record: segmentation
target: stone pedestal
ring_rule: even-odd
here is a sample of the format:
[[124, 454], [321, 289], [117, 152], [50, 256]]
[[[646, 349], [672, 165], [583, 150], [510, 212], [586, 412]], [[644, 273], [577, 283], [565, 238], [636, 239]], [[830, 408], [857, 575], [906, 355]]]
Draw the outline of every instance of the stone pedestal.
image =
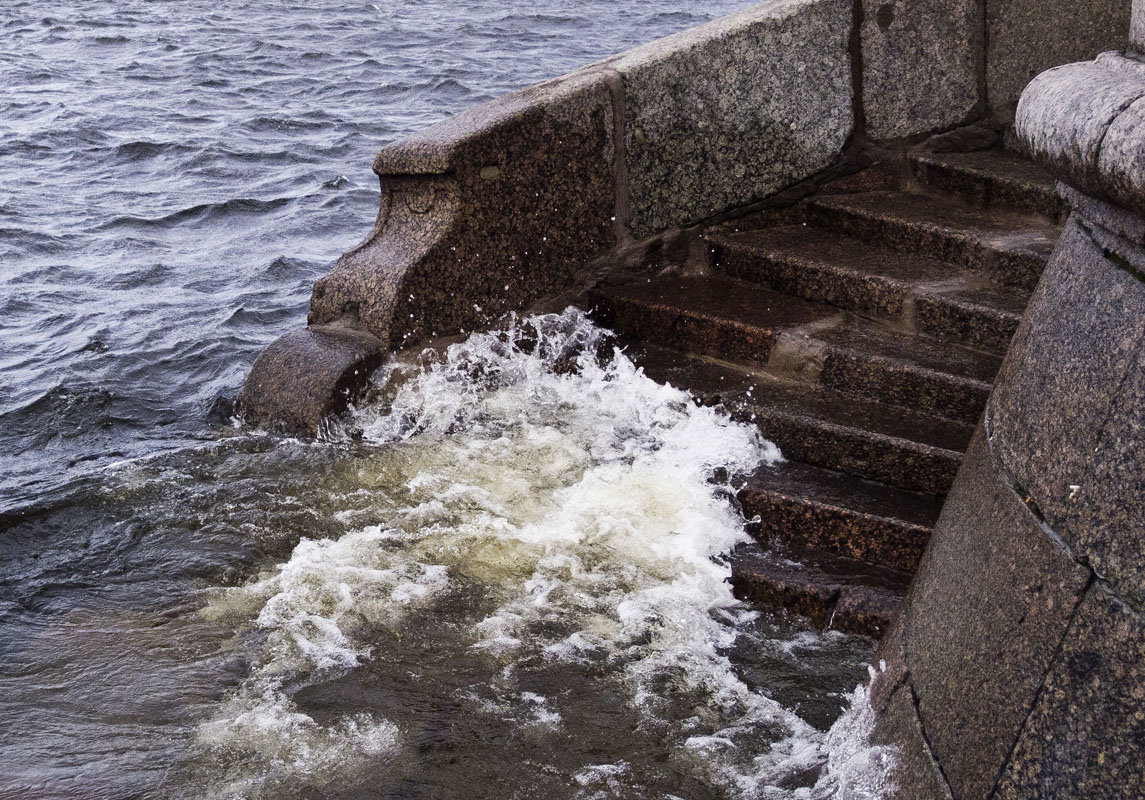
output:
[[981, 426], [938, 523], [901, 618], [883, 652], [891, 664], [873, 696], [909, 695], [912, 705], [888, 705], [879, 740], [901, 733], [900, 797], [1008, 798], [1145, 798], [1145, 215], [1145, 64], [1119, 54], [1106, 54], [1095, 61], [1055, 68], [1036, 78], [1019, 102], [1016, 129], [1026, 148], [1059, 178], [1074, 210], [999, 374]]

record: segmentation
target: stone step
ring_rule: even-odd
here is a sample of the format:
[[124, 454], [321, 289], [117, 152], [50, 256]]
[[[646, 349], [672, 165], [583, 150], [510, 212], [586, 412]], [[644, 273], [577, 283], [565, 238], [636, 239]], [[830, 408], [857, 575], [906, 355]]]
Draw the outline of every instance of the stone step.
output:
[[597, 290], [591, 297], [599, 318], [626, 336], [688, 352], [733, 361], [770, 366], [833, 389], [859, 395], [899, 407], [966, 422], [977, 422], [1001, 357], [925, 336], [899, 331], [839, 312], [834, 308], [767, 290], [751, 283], [715, 276], [709, 277], [665, 278]]
[[856, 312], [893, 320], [938, 337], [957, 340], [982, 349], [1004, 352], [1020, 321], [1029, 294], [1026, 290], [994, 284], [971, 272], [925, 256], [900, 253], [854, 239], [833, 230], [813, 225], [791, 225], [738, 232], [724, 229], [708, 234], [716, 269], [729, 276], [758, 283], [786, 294]]
[[637, 340], [647, 340], [688, 352], [753, 363], [766, 363], [778, 338], [784, 331], [827, 320], [839, 313], [837, 309], [770, 291], [756, 284], [721, 277], [671, 277], [596, 289], [590, 295], [590, 301], [601, 320], [618, 331]]
[[981, 208], [950, 198], [883, 191], [858, 194], [819, 196], [808, 202], [809, 221], [841, 231], [853, 237], [903, 253], [916, 254], [958, 265], [1006, 285], [1029, 289], [1035, 286], [1059, 234], [1059, 226], [1043, 218], [992, 208]]
[[886, 631], [896, 616], [909, 583], [909, 574], [877, 567], [815, 551], [792, 548], [767, 548], [757, 545], [744, 545], [734, 550], [730, 558], [732, 570], [730, 581], [736, 597], [765, 612], [794, 614], [807, 618], [814, 627], [878, 637]]
[[942, 501], [937, 495], [909, 492], [801, 463], [788, 461], [759, 469], [737, 494], [746, 518], [755, 519], [753, 532], [765, 544], [778, 542], [796, 545], [907, 572], [915, 570], [941, 509]]
[[933, 191], [956, 195], [975, 204], [1013, 209], [1041, 215], [1054, 220], [1061, 220], [1068, 212], [1068, 206], [1058, 194], [1055, 180], [1052, 176], [1030, 160], [1001, 149], [992, 149], [983, 151], [960, 153], [924, 153], [912, 155], [909, 160], [912, 173], [922, 186]]
[[644, 343], [628, 353], [650, 378], [687, 390], [703, 405], [722, 405], [734, 418], [757, 425], [765, 437], [775, 442], [788, 459], [887, 484], [904, 490], [942, 494], [951, 486], [974, 426], [899, 409], [821, 387], [778, 379], [773, 376], [705, 358], [689, 356]]
[[826, 387], [871, 398], [884, 404], [973, 424], [977, 422], [985, 406], [993, 379], [1001, 365], [1002, 356], [919, 335], [896, 330], [851, 316], [841, 324], [816, 331], [808, 336], [809, 341], [822, 344], [822, 368], [818, 381]]

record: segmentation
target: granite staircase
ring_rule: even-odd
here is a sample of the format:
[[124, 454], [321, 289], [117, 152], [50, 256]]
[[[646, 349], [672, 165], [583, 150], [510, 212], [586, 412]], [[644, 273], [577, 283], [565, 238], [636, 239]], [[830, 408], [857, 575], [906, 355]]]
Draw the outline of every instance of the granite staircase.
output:
[[1010, 152], [994, 150], [972, 153], [916, 154], [839, 181], [790, 209], [755, 213], [705, 231], [710, 261], [701, 267], [600, 286], [589, 297], [597, 318], [618, 332], [648, 376], [687, 389], [702, 403], [723, 406], [736, 418], [753, 422], [780, 447], [787, 461], [759, 470], [737, 494], [757, 543], [734, 553], [732, 580], [738, 597], [802, 615], [818, 626], [875, 635], [887, 627], [904, 595], [980, 415], [1008, 344], [1058, 235], [1065, 210], [1048, 175]]

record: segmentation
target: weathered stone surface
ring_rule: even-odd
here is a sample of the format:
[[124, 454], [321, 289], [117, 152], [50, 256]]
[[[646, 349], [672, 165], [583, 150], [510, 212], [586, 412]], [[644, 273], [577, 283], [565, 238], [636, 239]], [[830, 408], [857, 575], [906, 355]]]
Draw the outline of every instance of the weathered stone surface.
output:
[[775, 0], [631, 51], [608, 65], [623, 78], [626, 113], [624, 137], [631, 204], [630, 229], [637, 240], [675, 226], [696, 223], [731, 208], [759, 200], [830, 165], [838, 156], [853, 128], [852, 95], [848, 41], [852, 13], [847, 0]]
[[[1141, 534], [1145, 525], [1145, 352], [1139, 347], [1125, 382], [1113, 400], [1109, 415], [1095, 447], [1091, 449], [1085, 474], [1072, 498], [1064, 535], [1082, 557], [1140, 612], [1145, 610], [1145, 553]], [[1145, 296], [1145, 285], [1138, 284], [1137, 292]]]
[[978, 103], [977, 53], [981, 39], [980, 4], [972, 0], [863, 0], [864, 19], [861, 31], [863, 62], [863, 101], [869, 135], [877, 139], [901, 138], [952, 126], [967, 119]]
[[986, 4], [989, 47], [986, 66], [988, 103], [992, 112], [1002, 118], [1010, 118], [1023, 89], [1039, 73], [1056, 66], [1092, 58], [1101, 52], [1123, 48], [1128, 30], [1128, 4], [1121, 0], [993, 0]]
[[944, 781], [923, 735], [909, 685], [898, 685], [880, 714], [872, 740], [873, 744], [897, 748], [896, 763], [891, 773], [891, 783], [879, 796], [888, 800], [952, 800], [951, 794]]
[[838, 316], [835, 309], [789, 297], [747, 282], [723, 278], [671, 277], [595, 290], [590, 296], [598, 314], [611, 328], [635, 338], [653, 341], [682, 351], [747, 362], [766, 362], [779, 336], [786, 330]]
[[1116, 798], [1134, 800], [1145, 798], [1145, 620], [1096, 584], [1088, 592], [1030, 716], [996, 795], [1001, 800], [1024, 800], [1028, 798]]
[[988, 408], [993, 444], [999, 457], [1055, 529], [1066, 535], [1063, 525], [1070, 511], [1074, 486], [1086, 484], [1088, 454], [1093, 452], [1128, 368], [1145, 334], [1145, 296], [1138, 281], [1106, 258], [1074, 218], [1067, 227], [1023, 321], [998, 378]]
[[837, 471], [912, 491], [944, 494], [954, 480], [963, 452], [973, 433], [972, 426], [888, 406], [851, 395], [803, 383], [782, 381], [647, 345], [629, 353], [640, 367], [654, 380], [686, 389], [706, 405], [723, 404], [735, 419], [756, 424], [779, 447], [788, 459]]
[[289, 332], [272, 343], [257, 359], [238, 398], [238, 413], [249, 422], [292, 433], [315, 434], [326, 416], [344, 409], [366, 383], [370, 372], [381, 363], [385, 354], [384, 342], [367, 333], [333, 326], [311, 326]]
[[317, 282], [311, 302], [310, 322], [319, 324], [347, 318], [397, 348], [425, 337], [471, 328], [572, 284], [575, 270], [615, 245], [614, 151], [612, 95], [608, 77], [598, 70], [587, 70], [522, 90], [479, 106], [383, 149], [373, 165], [381, 179], [382, 205], [374, 231], [363, 244], [343, 255], [330, 275]]
[[1131, 15], [1130, 36], [1131, 46], [1139, 52], [1145, 50], [1145, 0], [1133, 0]]
[[781, 541], [906, 571], [914, 571], [941, 507], [939, 497], [925, 497], [795, 462], [787, 462], [777, 466], [758, 470], [737, 495], [747, 519], [760, 518], [754, 535], [764, 541]]
[[1032, 289], [1039, 279], [1059, 235], [1059, 228], [1052, 222], [993, 208], [976, 208], [949, 199], [894, 192], [872, 192], [865, 195], [847, 196], [820, 196], [810, 201], [809, 210], [812, 220], [887, 249], [939, 259], [982, 274], [1007, 285]]
[[[1145, 213], [1145, 99], [1140, 99], [1129, 106], [1112, 122], [1102, 142], [1097, 167], [1102, 183], [1102, 187], [1110, 197], [1141, 213]], [[1145, 93], [1145, 82], [1141, 89]]]
[[1064, 219], [1069, 209], [1058, 194], [1055, 181], [1050, 174], [1027, 159], [1002, 149], [991, 149], [983, 151], [921, 154], [910, 157], [912, 172], [921, 183], [944, 192], [959, 195], [978, 205], [1021, 210], [1055, 219]]
[[1011, 750], [1090, 575], [1044, 532], [1039, 522], [1003, 478], [980, 427], [933, 534], [904, 612], [907, 662], [928, 741], [956, 797], [987, 797]]
[[[889, 706], [897, 689], [907, 680], [908, 674], [906, 659], [904, 619], [905, 615], [899, 612], [880, 641], [872, 662], [875, 672], [869, 684], [869, 702], [876, 713], [881, 715]], [[909, 592], [903, 604], [910, 602]]]
[[[1132, 174], [1142, 164], [1140, 128], [1133, 125], [1139, 116], [1127, 116], [1124, 126], [1116, 124], [1145, 94], [1145, 64], [1113, 54], [1105, 54], [1095, 61], [1061, 66], [1041, 74], [1030, 83], [1019, 101], [1015, 123], [1016, 132], [1028, 152], [1058, 178], [1075, 187], [1098, 196], [1109, 197], [1140, 212], [1145, 210], [1145, 199], [1140, 176]], [[1108, 137], [1116, 125], [1115, 147], [1107, 153]]]
[[[1108, 234], [1117, 239], [1121, 239], [1138, 247], [1145, 247], [1145, 218], [1128, 210], [1076, 190], [1060, 182], [1058, 186], [1063, 198], [1079, 216], [1085, 226], [1092, 232]], [[1127, 256], [1132, 256], [1133, 252], [1127, 252]]]

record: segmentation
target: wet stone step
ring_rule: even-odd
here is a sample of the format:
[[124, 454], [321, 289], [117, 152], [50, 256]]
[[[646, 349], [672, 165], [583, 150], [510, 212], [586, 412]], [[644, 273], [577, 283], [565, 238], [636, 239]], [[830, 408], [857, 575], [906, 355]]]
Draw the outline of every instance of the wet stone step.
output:
[[766, 548], [756, 545], [743, 545], [732, 552], [731, 559], [733, 592], [737, 598], [765, 612], [794, 614], [805, 618], [815, 627], [878, 637], [887, 630], [897, 614], [910, 581], [909, 574], [823, 553], [795, 548]]
[[952, 483], [974, 429], [972, 425], [903, 410], [825, 388], [778, 379], [772, 376], [699, 357], [691, 357], [647, 343], [632, 347], [628, 354], [651, 378], [689, 391], [704, 405], [723, 405], [735, 419], [755, 423], [766, 437], [775, 442], [788, 459], [830, 469], [912, 491], [944, 493]]
[[1068, 211], [1068, 206], [1058, 194], [1055, 180], [1052, 176], [1030, 160], [1001, 149], [961, 153], [925, 153], [911, 156], [910, 165], [913, 174], [920, 184], [935, 191], [957, 195], [976, 204], [1009, 208], [1042, 215], [1052, 219], [1061, 219]]
[[1007, 351], [1020, 323], [1030, 296], [1029, 290], [997, 284], [985, 283], [938, 291], [924, 288], [914, 297], [914, 324], [919, 331], [941, 338], [955, 340], [985, 351], [1003, 354]]
[[801, 463], [788, 461], [759, 469], [737, 494], [746, 517], [753, 520], [752, 531], [763, 543], [793, 544], [907, 572], [915, 571], [943, 503], [938, 495], [909, 492]]
[[825, 227], [803, 224], [737, 232], [723, 228], [707, 234], [717, 270], [732, 277], [756, 282], [780, 292], [864, 314], [900, 321], [935, 336], [956, 340], [1004, 353], [1020, 319], [1029, 296], [1026, 290], [989, 283], [982, 276], [925, 256], [899, 252], [855, 239]]
[[838, 310], [767, 290], [755, 284], [722, 277], [672, 277], [597, 289], [592, 292], [589, 299], [599, 320], [615, 330], [638, 340], [652, 341], [684, 351], [749, 362], [766, 363], [779, 335], [785, 331], [828, 319], [838, 314]]
[[815, 332], [811, 337], [825, 346], [820, 382], [827, 387], [876, 399], [883, 403], [963, 422], [976, 423], [984, 408], [994, 378], [1001, 366], [1002, 356], [919, 335], [902, 332], [857, 318], [850, 318], [843, 324]]
[[592, 296], [599, 319], [634, 339], [651, 341], [687, 352], [761, 365], [799, 375], [801, 379], [899, 407], [966, 422], [977, 422], [990, 390], [990, 382], [1000, 366], [1000, 356], [876, 324], [825, 306], [767, 290], [750, 283], [721, 277], [673, 277], [597, 290]]
[[1043, 218], [992, 208], [977, 207], [951, 198], [892, 192], [870, 192], [865, 194], [821, 196], [809, 201], [808, 210], [811, 221], [899, 252], [922, 255], [965, 267], [1007, 285], [1033, 289], [1059, 236], [1059, 226]]

